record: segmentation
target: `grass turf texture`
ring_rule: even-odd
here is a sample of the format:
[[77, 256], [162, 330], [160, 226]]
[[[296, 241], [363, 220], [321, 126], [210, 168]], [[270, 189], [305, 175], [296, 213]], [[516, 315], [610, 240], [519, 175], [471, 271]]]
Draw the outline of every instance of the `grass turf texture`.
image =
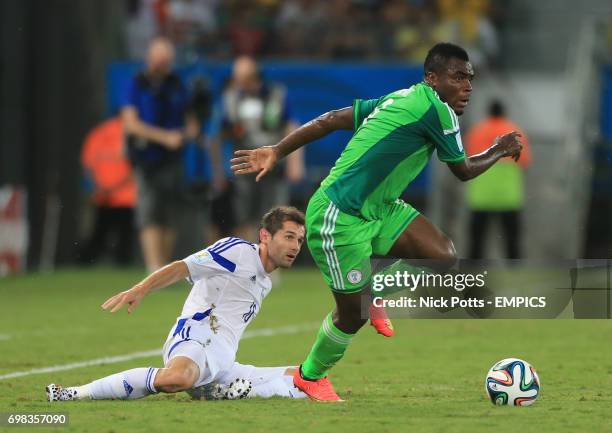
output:
[[[332, 380], [341, 396], [349, 400], [342, 404], [319, 404], [303, 400], [283, 399], [209, 402], [189, 400], [187, 394], [159, 395], [136, 401], [93, 401], [52, 404], [45, 401], [44, 386], [52, 382], [68, 385], [81, 384], [118, 371], [141, 366], [160, 366], [161, 358], [157, 356], [112, 364], [0, 380], [0, 412], [68, 412], [70, 424], [52, 431], [89, 432], [140, 432], [169, 431], [268, 432], [273, 430], [303, 432], [524, 432], [612, 432], [612, 321], [598, 320], [395, 320], [396, 337], [384, 339], [367, 326], [357, 335], [342, 362], [333, 370]], [[148, 296], [132, 315], [104, 313], [98, 306], [110, 295], [126, 288], [142, 277], [141, 271], [93, 270], [71, 270], [0, 280], [0, 374], [160, 348], [189, 290], [184, 283]], [[315, 270], [294, 270], [283, 272], [282, 281], [267, 298], [261, 313], [248, 330], [310, 324], [312, 329], [291, 334], [252, 338], [242, 341], [237, 360], [263, 366], [298, 364], [310, 348], [319, 322], [332, 307], [332, 297]], [[529, 408], [495, 407], [485, 398], [483, 380], [492, 363], [507, 357], [520, 357], [535, 365], [544, 386], [539, 400]], [[43, 427], [0, 427], [0, 431], [49, 431]]]

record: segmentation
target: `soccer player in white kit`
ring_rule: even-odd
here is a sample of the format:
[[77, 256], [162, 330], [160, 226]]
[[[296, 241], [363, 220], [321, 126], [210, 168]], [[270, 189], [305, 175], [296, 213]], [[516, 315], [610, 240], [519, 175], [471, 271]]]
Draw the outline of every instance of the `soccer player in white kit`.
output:
[[263, 216], [259, 233], [259, 244], [253, 244], [239, 238], [225, 238], [183, 260], [176, 261], [156, 271], [128, 290], [119, 293], [108, 299], [101, 307], [114, 313], [126, 305], [130, 314], [148, 293], [165, 287], [185, 278], [193, 284], [180, 316], [170, 330], [163, 348], [164, 368], [136, 368], [111, 375], [81, 386], [63, 388], [55, 383], [46, 387], [48, 401], [91, 399], [136, 399], [160, 392], [172, 393], [215, 385], [213, 398], [255, 396], [269, 397], [275, 395], [291, 397], [304, 397], [303, 393], [293, 388], [291, 377], [293, 367], [258, 368], [235, 363], [239, 341], [246, 327], [260, 311], [261, 304], [272, 288], [270, 273], [277, 268], [290, 268], [303, 244], [305, 235], [304, 214], [294, 207], [276, 207]]

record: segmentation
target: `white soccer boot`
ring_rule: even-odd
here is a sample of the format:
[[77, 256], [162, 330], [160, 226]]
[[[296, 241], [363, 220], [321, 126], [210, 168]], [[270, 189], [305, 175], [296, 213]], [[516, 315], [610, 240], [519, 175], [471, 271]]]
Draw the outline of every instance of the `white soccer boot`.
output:
[[222, 400], [228, 387], [227, 386], [215, 383], [210, 383], [205, 385], [204, 385], [187, 390], [185, 391], [195, 400]]
[[51, 402], [52, 401], [66, 401], [77, 400], [77, 390], [73, 387], [64, 388], [59, 385], [55, 384], [51, 384], [46, 387], [47, 400]]

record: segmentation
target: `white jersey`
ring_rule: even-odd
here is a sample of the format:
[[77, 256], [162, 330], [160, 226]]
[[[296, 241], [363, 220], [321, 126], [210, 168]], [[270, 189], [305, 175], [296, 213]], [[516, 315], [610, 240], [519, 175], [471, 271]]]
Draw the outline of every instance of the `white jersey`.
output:
[[211, 246], [184, 259], [190, 274], [189, 279], [193, 286], [186, 300], [180, 318], [190, 318], [199, 313], [204, 313], [211, 309], [208, 319], [215, 334], [226, 340], [236, 353], [239, 341], [246, 327], [260, 311], [263, 300], [272, 289], [272, 282], [269, 274], [265, 272], [259, 254], [259, 246], [238, 238], [231, 237], [221, 239]]

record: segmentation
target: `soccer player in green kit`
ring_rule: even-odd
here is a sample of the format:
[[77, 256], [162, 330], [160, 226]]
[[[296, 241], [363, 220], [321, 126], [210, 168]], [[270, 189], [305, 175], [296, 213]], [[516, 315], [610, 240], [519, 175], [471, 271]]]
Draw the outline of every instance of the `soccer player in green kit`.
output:
[[[452, 241], [431, 222], [399, 197], [406, 187], [424, 168], [435, 149], [440, 160], [446, 163], [456, 177], [464, 182], [480, 175], [502, 157], [518, 159], [522, 148], [517, 131], [498, 137], [487, 151], [471, 157], [466, 157], [461, 140], [458, 118], [464, 111], [471, 95], [474, 73], [467, 54], [461, 47], [448, 43], [440, 43], [430, 49], [424, 63], [424, 81], [374, 100], [355, 100], [353, 106], [325, 113], [294, 131], [274, 146], [238, 151], [231, 164], [235, 174], [257, 173], [256, 181], [272, 169], [278, 160], [304, 145], [339, 129], [353, 130], [354, 134], [327, 177], [310, 199], [306, 214], [306, 221], [308, 246], [336, 301], [336, 308], [324, 320], [309, 354], [294, 376], [294, 385], [316, 401], [341, 401], [327, 378], [328, 372], [342, 357], [353, 336], [366, 322], [361, 313], [361, 295], [370, 293], [371, 268], [370, 259], [372, 254], [407, 259], [429, 259], [450, 268], [456, 262], [456, 253]], [[371, 321], [380, 333], [388, 335], [393, 332], [389, 320]]]

